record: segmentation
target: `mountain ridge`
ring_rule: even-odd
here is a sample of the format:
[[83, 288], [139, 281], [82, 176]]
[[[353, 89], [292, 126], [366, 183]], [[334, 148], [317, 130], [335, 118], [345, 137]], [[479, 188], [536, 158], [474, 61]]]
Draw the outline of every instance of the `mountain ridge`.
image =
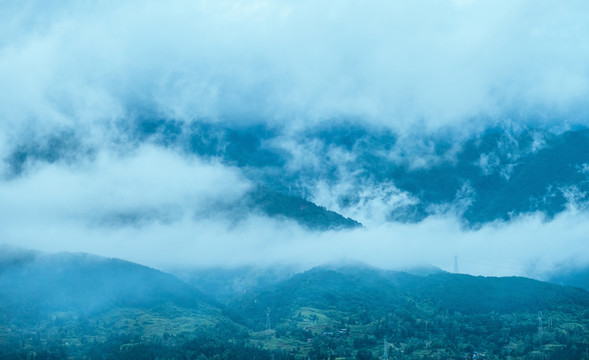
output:
[[[371, 359], [382, 350], [382, 338], [389, 339], [392, 354], [403, 355], [410, 359], [419, 359], [424, 356], [471, 357], [475, 351], [487, 354], [490, 358], [505, 355], [504, 348], [511, 347], [513, 359], [525, 359], [536, 354], [547, 354], [555, 358], [582, 358], [584, 336], [589, 334], [589, 291], [518, 277], [487, 277], [453, 274], [433, 269], [416, 274], [380, 269], [356, 263], [330, 264], [294, 274], [250, 271], [252, 276], [268, 276], [267, 280], [254, 282], [236, 272], [222, 273], [208, 272], [204, 276], [222, 276], [218, 282], [210, 281], [208, 287], [214, 287], [233, 277], [249, 284], [244, 292], [234, 293], [232, 286], [218, 290], [231, 293], [225, 306], [169, 274], [121, 260], [104, 258], [86, 254], [46, 254], [35, 252], [0, 252], [0, 358], [19, 358], [32, 351], [35, 359], [67, 357], [97, 359], [105, 356], [127, 359], [142, 357], [180, 359], [216, 359], [223, 353], [223, 359], [242, 359], [245, 353], [261, 359], [298, 360], [312, 358]], [[106, 291], [113, 292], [101, 302], [102, 307], [90, 306], [79, 301], [93, 299]], [[545, 325], [538, 329], [538, 316], [547, 318]], [[25, 275], [31, 278], [26, 284], [19, 283]], [[77, 271], [71, 282], [63, 279]], [[42, 312], [35, 305], [39, 303], [45, 306]], [[65, 296], [68, 301], [52, 302]], [[74, 280], [86, 280], [82, 286]]]
[[[187, 123], [177, 120], [141, 115], [120, 123], [117, 130], [135, 146], [147, 144], [173, 150], [185, 156], [214, 160], [239, 169], [254, 187], [240, 205], [246, 211], [261, 212], [268, 216], [293, 220], [304, 226], [320, 231], [359, 226], [350, 217], [356, 216], [359, 209], [377, 198], [388, 204], [383, 214], [389, 222], [419, 222], [429, 216], [452, 209], [467, 227], [476, 228], [493, 221], [508, 221], [516, 215], [540, 212], [549, 220], [565, 210], [573, 200], [577, 206], [586, 206], [588, 201], [589, 181], [586, 167], [589, 162], [589, 130], [581, 127], [562, 132], [552, 132], [536, 128], [522, 129], [496, 126], [469, 136], [457, 136], [455, 142], [444, 133], [401, 136], [390, 129], [363, 124], [350, 120], [337, 120], [295, 131], [286, 127], [256, 124], [231, 126], [203, 120]], [[25, 173], [28, 165], [37, 162], [74, 162], [81, 157], [93, 155], [93, 149], [82, 146], [75, 130], [58, 133], [32, 139], [29, 143], [17, 144], [4, 160], [11, 171], [8, 178], [17, 178]], [[314, 223], [311, 214], [300, 214], [300, 207], [282, 208], [284, 202], [316, 208], [321, 221]], [[404, 201], [391, 201], [398, 194]]]

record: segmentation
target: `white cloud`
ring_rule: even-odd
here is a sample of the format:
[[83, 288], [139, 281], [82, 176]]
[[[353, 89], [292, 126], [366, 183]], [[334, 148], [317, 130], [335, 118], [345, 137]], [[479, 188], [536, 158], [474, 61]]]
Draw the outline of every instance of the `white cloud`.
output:
[[[487, 268], [481, 263], [551, 264], [582, 254], [588, 214], [568, 211], [547, 223], [536, 216], [523, 217], [510, 224], [490, 224], [477, 231], [464, 231], [453, 217], [435, 217], [418, 224], [385, 224], [379, 214], [407, 199], [392, 188], [363, 189], [361, 207], [347, 211], [373, 221], [373, 227], [349, 232], [310, 233], [295, 225], [253, 216], [235, 225], [220, 219], [194, 219], [191, 214], [193, 207], [202, 212], [210, 202], [235, 200], [249, 186], [236, 169], [180, 156], [168, 150], [141, 147], [123, 155], [110, 152], [111, 124], [141, 111], [184, 120], [206, 118], [210, 121], [266, 121], [289, 125], [296, 130], [330, 118], [349, 117], [393, 128], [408, 135], [398, 141], [414, 141], [414, 134], [451, 127], [463, 135], [510, 117], [525, 124], [568, 126], [562, 122], [587, 124], [586, 100], [589, 94], [589, 3], [582, 1], [435, 1], [419, 2], [283, 1], [153, 1], [47, 2], [3, 1], [0, 11], [0, 154], [4, 155], [29, 132], [43, 134], [58, 128], [73, 128], [98, 151], [97, 159], [75, 163], [35, 164], [26, 177], [0, 183], [0, 238], [8, 243], [50, 250], [78, 250], [131, 259], [151, 264], [295, 261], [312, 264], [348, 256], [389, 268], [403, 263], [430, 262], [448, 268], [454, 256], [482, 261], [460, 266], [467, 272], [490, 274], [525, 273], [525, 269]], [[150, 221], [137, 227], [110, 227], [94, 226], [104, 215], [149, 211], [167, 221]], [[295, 138], [282, 144], [295, 155], [290, 171], [323, 161], [313, 153], [323, 144], [298, 144]], [[327, 204], [344, 190], [349, 179], [342, 177], [341, 186], [315, 193], [318, 202]], [[416, 168], [432, 162], [427, 142], [413, 144], [424, 156], [407, 160]], [[351, 154], [328, 148], [328, 155], [345, 163]]]
[[[432, 216], [417, 224], [388, 223], [379, 215], [410, 200], [394, 188], [368, 186], [359, 193], [361, 200], [356, 207], [340, 209], [367, 218], [367, 227], [357, 230], [317, 232], [309, 231], [292, 222], [250, 214], [236, 222], [228, 218], [212, 216], [194, 216], [206, 212], [219, 203], [230, 205], [241, 197], [250, 185], [236, 169], [196, 159], [188, 159], [169, 150], [144, 145], [127, 154], [100, 151], [95, 160], [71, 165], [61, 164], [37, 164], [30, 169], [27, 176], [0, 183], [0, 237], [3, 243], [48, 251], [80, 251], [123, 258], [158, 267], [257, 264], [296, 264], [310, 266], [343, 259], [363, 261], [373, 265], [394, 269], [413, 265], [432, 264], [450, 271], [454, 255], [459, 257], [461, 271], [468, 273], [490, 275], [525, 275], [538, 276], [565, 263], [589, 263], [585, 243], [589, 213], [573, 206], [547, 223], [540, 213], [517, 217], [511, 221], [487, 224], [476, 230], [465, 230], [455, 215]], [[104, 224], [109, 215], [138, 214], [147, 218], [138, 224]], [[325, 202], [342, 194], [328, 193]], [[336, 187], [325, 191], [347, 191]]]
[[[352, 175], [348, 173], [348, 177], [338, 179], [336, 183], [329, 185], [324, 181], [317, 181], [310, 190], [311, 195], [310, 200], [333, 211], [356, 220], [369, 227], [379, 226], [387, 222], [391, 214], [394, 210], [418, 203], [419, 201], [407, 193], [400, 190], [391, 182], [385, 182], [378, 184], [354, 179]], [[354, 200], [351, 201], [345, 201], [347, 197]]]
[[589, 7], [586, 2], [513, 1], [485, 2], [430, 1], [425, 3], [331, 1], [320, 3], [312, 1], [283, 2], [257, 1], [198, 1], [176, 0], [164, 3], [131, 1], [115, 2], [8, 3], [12, 17], [3, 28], [7, 35], [0, 44], [1, 115], [4, 121], [31, 119], [75, 123], [123, 116], [129, 111], [146, 107], [169, 116], [188, 119], [236, 116], [307, 122], [341, 115], [354, 116], [399, 128], [433, 129], [454, 124], [478, 128], [485, 119], [468, 125], [472, 119], [518, 115], [548, 116], [580, 112], [589, 92], [588, 71], [589, 47], [584, 40], [589, 33], [586, 17]]
[[4, 221], [2, 225], [2, 239], [9, 239], [8, 244], [50, 251], [83, 251], [101, 255], [118, 257], [161, 268], [184, 266], [211, 266], [292, 264], [309, 267], [344, 259], [361, 261], [384, 268], [396, 269], [419, 265], [432, 264], [448, 271], [452, 269], [454, 256], [458, 256], [461, 272], [494, 276], [517, 275], [540, 276], [564, 264], [586, 264], [589, 260], [585, 243], [589, 220], [587, 213], [569, 211], [558, 215], [552, 222], [545, 222], [540, 214], [516, 218], [512, 222], [485, 225], [479, 230], [465, 231], [455, 218], [447, 216], [431, 217], [418, 224], [385, 223], [377, 226], [347, 231], [310, 232], [291, 222], [278, 221], [258, 216], [250, 216], [242, 222], [234, 223], [221, 219], [192, 219], [185, 215], [173, 223], [151, 222], [139, 227], [89, 227], [77, 219], [43, 221], [40, 216], [31, 217], [28, 223]]
[[122, 216], [133, 217], [148, 216], [149, 220], [180, 220], [217, 203], [230, 203], [240, 197], [250, 186], [237, 170], [214, 163], [208, 163], [195, 159], [187, 159], [171, 151], [145, 146], [123, 155], [105, 151], [98, 154], [96, 160], [71, 165], [60, 163], [52, 164], [38, 164], [31, 169], [26, 177], [0, 183], [0, 216], [5, 239], [11, 242], [18, 242], [19, 236], [10, 234], [12, 229], [27, 228], [34, 231], [31, 240], [37, 243], [59, 241], [55, 236], [48, 236], [44, 228], [52, 228], [71, 223], [81, 226], [109, 225], [104, 223]]

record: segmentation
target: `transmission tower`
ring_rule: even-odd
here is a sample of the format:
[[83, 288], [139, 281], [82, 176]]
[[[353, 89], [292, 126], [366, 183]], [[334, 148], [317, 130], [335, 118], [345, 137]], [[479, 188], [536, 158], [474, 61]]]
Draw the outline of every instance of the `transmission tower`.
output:
[[458, 274], [459, 272], [458, 258], [456, 255], [454, 258], [454, 262], [453, 273]]
[[266, 330], [271, 330], [271, 328], [270, 315], [271, 311], [269, 307], [266, 310]]
[[383, 356], [383, 360], [389, 360], [388, 351], [388, 345], [385, 336], [383, 343], [384, 341]]

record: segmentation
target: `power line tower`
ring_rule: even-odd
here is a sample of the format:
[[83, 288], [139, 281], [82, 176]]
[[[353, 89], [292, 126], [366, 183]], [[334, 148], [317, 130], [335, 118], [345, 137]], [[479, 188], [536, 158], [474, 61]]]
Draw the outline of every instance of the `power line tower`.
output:
[[388, 351], [388, 345], [385, 336], [383, 343], [384, 341], [383, 356], [383, 360], [389, 360]]
[[454, 258], [454, 262], [453, 273], [458, 274], [459, 272], [458, 258], [456, 255]]
[[266, 330], [271, 330], [271, 328], [270, 315], [271, 311], [269, 307], [266, 310]]

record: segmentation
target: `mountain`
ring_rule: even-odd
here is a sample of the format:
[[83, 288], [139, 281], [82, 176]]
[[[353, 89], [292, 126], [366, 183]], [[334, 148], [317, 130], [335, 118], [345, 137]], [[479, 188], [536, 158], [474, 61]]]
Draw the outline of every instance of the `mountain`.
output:
[[[358, 214], [358, 210], [377, 199], [387, 205], [379, 208], [389, 222], [419, 222], [428, 216], [442, 212], [452, 212], [462, 219], [466, 226], [475, 227], [498, 220], [507, 221], [517, 215], [539, 212], [549, 219], [571, 206], [586, 207], [588, 199], [589, 130], [580, 128], [558, 133], [540, 129], [514, 129], [507, 126], [490, 128], [466, 137], [444, 132], [429, 134], [400, 134], [388, 129], [348, 119], [339, 119], [296, 130], [287, 127], [253, 122], [240, 125], [202, 120], [186, 122], [143, 114], [120, 121], [117, 131], [131, 147], [146, 143], [171, 149], [188, 156], [210, 159], [238, 168], [256, 186], [235, 206], [245, 212], [260, 212], [267, 216], [288, 219], [314, 230], [325, 230], [358, 227], [360, 223], [349, 218]], [[64, 129], [54, 134], [33, 138], [15, 145], [4, 160], [8, 165], [8, 178], [17, 178], [25, 172], [30, 162], [74, 162], [94, 154], [95, 150], [80, 139], [75, 129]]]
[[544, 280], [549, 282], [565, 286], [572, 286], [582, 288], [589, 291], [589, 267], [573, 267], [563, 266], [563, 267], [543, 276]]
[[0, 265], [0, 311], [8, 322], [14, 319], [35, 321], [38, 317], [62, 311], [71, 311], [86, 315], [103, 312], [109, 309], [124, 307], [147, 308], [164, 303], [169, 303], [188, 308], [197, 308], [201, 306], [210, 306], [207, 297], [202, 293], [170, 275], [148, 267], [117, 259], [106, 258], [85, 254], [66, 253], [50, 254], [3, 248]]
[[[309, 128], [294, 134], [285, 134], [282, 129], [260, 126], [224, 128], [209, 124], [192, 124], [190, 128], [177, 128], [176, 144], [186, 150], [202, 156], [214, 156], [222, 158], [226, 163], [239, 166], [255, 182], [276, 193], [305, 198], [313, 194], [319, 184], [338, 189], [331, 202], [337, 204], [336, 209], [342, 213], [371, 200], [371, 193], [377, 192], [381, 198], [401, 193], [411, 201], [391, 204], [388, 215], [389, 221], [414, 222], [441, 211], [453, 211], [469, 225], [475, 227], [491, 221], [506, 220], [519, 214], [539, 212], [550, 218], [565, 210], [568, 205], [583, 206], [588, 200], [585, 194], [589, 184], [585, 170], [589, 162], [589, 130], [579, 129], [558, 133], [537, 129], [490, 128], [469, 138], [455, 139], [444, 133], [405, 139], [390, 130], [343, 120]], [[167, 121], [153, 127], [152, 136], [166, 138]], [[298, 153], [316, 153], [317, 157], [301, 158]], [[201, 144], [186, 148], [185, 142]]]
[[308, 307], [341, 311], [351, 315], [364, 314], [374, 319], [385, 316], [396, 309], [409, 307], [416, 303], [426, 303], [440, 310], [469, 314], [535, 312], [556, 309], [565, 304], [582, 307], [589, 307], [589, 293], [580, 289], [564, 287], [522, 277], [480, 277], [442, 272], [424, 276], [414, 275], [405, 272], [380, 270], [368, 267], [357, 267], [331, 268], [319, 267], [294, 276], [262, 292], [246, 294], [228, 307], [246, 314], [251, 326], [264, 326], [266, 309], [271, 308], [275, 320], [280, 321], [291, 316], [304, 307]]
[[[287, 268], [200, 269], [184, 273], [190, 285], [171, 275], [134, 263], [84, 254], [48, 254], [2, 247], [0, 253], [0, 359], [114, 358], [121, 359], [284, 359], [375, 359], [382, 354], [384, 345], [390, 357], [408, 359], [473, 357], [526, 359], [533, 358], [586, 359], [586, 339], [589, 334], [589, 293], [584, 290], [517, 277], [497, 278], [452, 274], [430, 268], [409, 272], [383, 270], [360, 264], [327, 265], [294, 274]], [[226, 306], [208, 299], [210, 295], [223, 300]], [[206, 295], [195, 288], [208, 291]]]
[[351, 229], [363, 226], [359, 222], [341, 215], [296, 196], [288, 195], [273, 191], [265, 187], [260, 186], [255, 189], [246, 195], [246, 199], [245, 204], [251, 209], [259, 211], [270, 217], [293, 220], [305, 227], [312, 230], [324, 230]]
[[589, 334], [588, 319], [589, 293], [581, 289], [564, 287], [524, 278], [510, 277], [506, 278], [478, 277], [458, 274], [438, 273], [422, 276], [412, 275], [404, 272], [388, 271], [366, 267], [319, 267], [294, 276], [264, 291], [246, 294], [229, 304], [234, 319], [240, 317], [249, 326], [259, 331], [251, 336], [271, 348], [305, 349], [312, 358], [328, 358], [332, 355], [343, 358], [370, 359], [379, 357], [383, 350], [383, 338], [388, 344], [389, 356], [412, 359], [432, 358], [471, 358], [475, 352], [487, 358], [500, 358], [508, 355], [517, 360], [541, 355], [561, 359], [583, 358], [583, 335], [574, 333], [576, 328], [584, 334]]
[[214, 267], [182, 269], [175, 269], [174, 274], [199, 290], [223, 304], [240, 297], [245, 293], [261, 291], [272, 287], [299, 272], [297, 267], [291, 266], [271, 266], [265, 267], [250, 265], [249, 266], [229, 267]]
[[207, 296], [171, 275], [148, 267], [126, 261], [85, 254], [67, 253], [49, 254], [0, 246], [0, 359], [65, 359], [98, 359], [111, 358], [128, 359], [161, 357], [166, 358], [183, 358], [198, 351], [193, 358], [201, 354], [225, 353], [232, 358], [240, 358], [235, 354], [247, 354], [269, 359], [269, 352], [231, 341], [247, 338], [247, 329], [225, 316], [221, 307]]

